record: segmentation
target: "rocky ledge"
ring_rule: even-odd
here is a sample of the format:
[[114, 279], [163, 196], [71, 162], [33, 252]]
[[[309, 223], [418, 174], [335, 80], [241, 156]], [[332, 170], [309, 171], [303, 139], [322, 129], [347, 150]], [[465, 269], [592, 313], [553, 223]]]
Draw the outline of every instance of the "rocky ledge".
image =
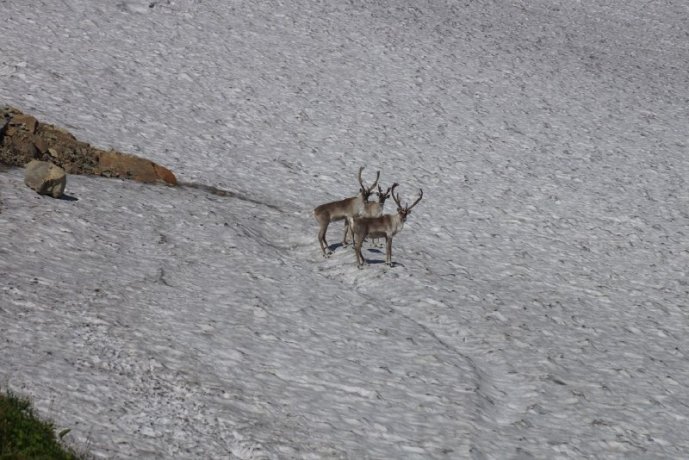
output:
[[32, 160], [48, 161], [62, 168], [68, 174], [87, 174], [128, 179], [146, 183], [161, 183], [169, 185], [177, 185], [176, 176], [168, 169], [149, 160], [113, 150], [103, 150], [93, 147], [87, 143], [79, 141], [68, 131], [49, 124], [39, 122], [36, 118], [11, 107], [0, 107], [0, 163], [12, 166], [24, 167]]

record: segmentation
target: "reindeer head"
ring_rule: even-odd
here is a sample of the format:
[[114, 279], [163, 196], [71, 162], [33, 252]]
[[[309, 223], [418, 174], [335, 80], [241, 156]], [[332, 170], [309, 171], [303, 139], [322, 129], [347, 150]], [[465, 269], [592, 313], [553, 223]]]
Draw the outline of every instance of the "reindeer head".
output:
[[393, 188], [399, 185], [400, 184], [394, 183], [392, 187], [388, 188], [387, 191], [383, 192], [383, 189], [378, 184], [378, 201], [381, 206], [381, 209], [387, 199], [390, 198]]
[[364, 168], [363, 166], [359, 168], [358, 176], [358, 180], [361, 188], [359, 193], [364, 197], [364, 201], [368, 201], [369, 198], [377, 184], [380, 176], [380, 171], [377, 172], [376, 178], [374, 182], [370, 187], [366, 187], [363, 183], [361, 175]]
[[406, 221], [407, 216], [410, 214], [411, 210], [423, 197], [423, 192], [421, 188], [419, 192], [419, 196], [414, 203], [410, 207], [407, 203], [405, 206], [402, 206], [400, 201], [399, 194], [394, 195], [394, 189], [399, 185], [395, 183], [391, 188], [391, 194], [395, 202], [398, 206], [397, 211], [403, 221]]

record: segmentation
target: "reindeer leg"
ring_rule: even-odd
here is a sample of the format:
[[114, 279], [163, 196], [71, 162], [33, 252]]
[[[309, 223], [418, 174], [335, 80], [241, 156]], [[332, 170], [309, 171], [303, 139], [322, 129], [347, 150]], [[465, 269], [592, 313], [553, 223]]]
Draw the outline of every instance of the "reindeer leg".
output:
[[345, 219], [345, 223], [344, 234], [342, 242], [342, 246], [345, 247], [348, 245], [347, 237], [348, 235], [351, 231], [348, 219]]
[[318, 238], [322, 251], [324, 257], [328, 257], [331, 253], [328, 248], [328, 245], [326, 239], [326, 233], [328, 226], [329, 222], [324, 222], [321, 226], [319, 233]]
[[392, 238], [387, 236], [386, 236], [386, 263], [388, 266], [392, 266], [391, 258], [392, 252]]
[[356, 257], [357, 261], [357, 268], [362, 269], [365, 262], [365, 260], [361, 251], [361, 247], [363, 242], [363, 238], [357, 238], [357, 234], [354, 234], [354, 244], [353, 244]]

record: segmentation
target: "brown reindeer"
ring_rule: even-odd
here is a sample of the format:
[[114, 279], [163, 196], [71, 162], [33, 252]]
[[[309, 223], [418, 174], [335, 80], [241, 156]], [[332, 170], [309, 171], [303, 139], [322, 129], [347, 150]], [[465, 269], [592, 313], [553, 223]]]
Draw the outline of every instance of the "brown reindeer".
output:
[[[389, 187], [385, 193], [379, 184], [378, 187], [378, 200], [365, 203], [365, 208], [361, 217], [378, 217], [383, 215], [384, 203], [391, 195], [392, 188], [400, 184], [394, 183], [392, 187]], [[349, 224], [349, 220], [345, 219], [345, 230], [343, 242], [343, 247], [348, 244], [347, 238], [348, 234], [352, 234]]]
[[364, 167], [360, 167], [358, 174], [358, 179], [360, 186], [360, 191], [356, 196], [337, 201], [326, 203], [319, 206], [314, 209], [313, 213], [320, 226], [318, 238], [324, 257], [326, 257], [330, 254], [326, 238], [326, 233], [330, 222], [349, 218], [361, 215], [364, 211], [367, 201], [378, 181], [380, 175], [380, 171], [378, 171], [374, 182], [370, 187], [366, 187], [363, 183], [361, 175]]
[[393, 237], [403, 229], [405, 221], [412, 209], [423, 198], [423, 191], [419, 190], [419, 196], [411, 206], [408, 205], [402, 206], [399, 198], [399, 194], [395, 195], [393, 190], [397, 187], [396, 183], [392, 188], [391, 194], [398, 207], [396, 214], [388, 214], [377, 217], [358, 217], [354, 216], [349, 218], [354, 237], [354, 248], [357, 260], [357, 265], [360, 269], [366, 262], [361, 251], [361, 247], [364, 240], [367, 236], [374, 238], [380, 238], [385, 237], [386, 241], [386, 264], [391, 266], [392, 241]]

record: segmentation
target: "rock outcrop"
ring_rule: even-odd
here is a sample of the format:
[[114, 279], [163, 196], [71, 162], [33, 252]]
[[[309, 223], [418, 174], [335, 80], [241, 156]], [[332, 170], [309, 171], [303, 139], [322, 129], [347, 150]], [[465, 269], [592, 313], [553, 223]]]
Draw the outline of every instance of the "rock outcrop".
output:
[[130, 179], [146, 183], [163, 183], [169, 185], [177, 185], [176, 176], [168, 169], [149, 160], [113, 150], [103, 150], [93, 147], [87, 143], [79, 141], [69, 132], [49, 124], [42, 123], [32, 116], [10, 107], [0, 108], [0, 162], [9, 165], [23, 167], [32, 160], [49, 161], [62, 168], [68, 174], [87, 174]]

